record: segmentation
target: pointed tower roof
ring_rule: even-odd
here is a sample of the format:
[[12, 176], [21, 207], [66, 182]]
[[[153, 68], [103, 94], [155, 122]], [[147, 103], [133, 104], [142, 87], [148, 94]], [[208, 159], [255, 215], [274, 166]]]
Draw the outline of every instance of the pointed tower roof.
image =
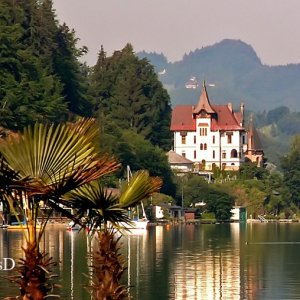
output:
[[210, 103], [206, 88], [205, 81], [203, 81], [202, 89], [201, 92], [199, 100], [197, 105], [193, 109], [193, 113], [198, 114], [199, 114], [201, 110], [203, 110], [210, 114], [216, 113], [215, 112]]
[[251, 114], [249, 122], [248, 131], [248, 138], [250, 138], [250, 150], [261, 150], [263, 149], [260, 138], [259, 137], [258, 133], [254, 125], [253, 119], [253, 115]]

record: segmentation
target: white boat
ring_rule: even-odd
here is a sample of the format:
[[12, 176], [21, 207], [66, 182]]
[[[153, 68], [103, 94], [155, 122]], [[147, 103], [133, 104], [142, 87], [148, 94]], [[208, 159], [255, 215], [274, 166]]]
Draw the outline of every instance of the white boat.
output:
[[133, 222], [133, 228], [131, 229], [147, 229], [147, 228], [149, 221], [150, 220], [145, 219], [141, 219], [139, 220], [135, 220], [131, 221]]
[[69, 222], [66, 226], [68, 231], [73, 231], [80, 230], [80, 228], [81, 228], [79, 224], [75, 224], [74, 221]]
[[131, 224], [130, 225], [124, 222], [120, 222], [119, 224], [122, 228], [130, 230], [137, 229], [139, 229], [146, 230], [149, 222], [149, 220], [144, 218], [143, 219], [133, 220], [131, 220]]
[[[134, 215], [134, 211], [132, 210], [129, 211], [129, 214], [131, 218], [131, 225], [127, 224], [123, 222], [120, 222], [120, 226], [124, 227], [123, 228], [131, 230], [136, 229], [141, 229], [146, 230], [148, 225], [149, 221], [147, 218], [144, 207], [142, 200], [140, 205], [142, 213], [142, 217], [140, 219], [139, 211], [139, 207], [136, 207], [136, 216], [132, 216]], [[127, 164], [127, 179], [129, 183], [130, 179], [131, 177], [132, 179], [132, 174], [129, 166]]]

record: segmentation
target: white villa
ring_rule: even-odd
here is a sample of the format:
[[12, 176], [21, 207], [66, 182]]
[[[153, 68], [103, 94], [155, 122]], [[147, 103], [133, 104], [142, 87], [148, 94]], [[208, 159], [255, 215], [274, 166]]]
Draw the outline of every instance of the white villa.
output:
[[[195, 170], [211, 170], [215, 167], [227, 170], [238, 170], [241, 164], [248, 155], [248, 136], [246, 128], [244, 126], [244, 104], [241, 103], [239, 111], [235, 112], [231, 103], [224, 105], [211, 105], [204, 81], [199, 100], [196, 106], [190, 105], [180, 105], [175, 107], [172, 113], [171, 130], [174, 134], [174, 152], [193, 162]], [[262, 156], [258, 161], [262, 163]], [[254, 161], [258, 162], [257, 156]], [[262, 148], [260, 154], [263, 155]]]

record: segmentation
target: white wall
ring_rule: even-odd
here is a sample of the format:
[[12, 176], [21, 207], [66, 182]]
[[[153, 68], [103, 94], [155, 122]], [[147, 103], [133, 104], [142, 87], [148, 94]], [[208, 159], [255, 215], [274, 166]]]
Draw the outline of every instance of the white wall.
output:
[[[238, 131], [231, 131], [232, 135], [232, 139], [230, 144], [228, 144], [228, 138], [226, 133], [221, 133], [218, 131], [210, 131], [211, 120], [204, 118], [200, 118], [196, 120], [196, 132], [187, 132], [186, 139], [186, 144], [182, 144], [182, 138], [179, 131], [174, 133], [174, 151], [180, 155], [183, 155], [185, 152], [185, 157], [190, 160], [194, 162], [201, 163], [204, 159], [206, 163], [206, 169], [211, 169], [213, 163], [220, 167], [220, 161], [222, 166], [224, 162], [227, 168], [239, 168], [241, 161], [244, 161], [244, 155], [242, 149], [242, 135], [245, 133]], [[207, 128], [207, 136], [200, 136], [200, 128]], [[236, 150], [238, 154], [236, 158], [231, 158], [231, 154], [232, 148]], [[207, 150], [200, 150], [200, 144], [207, 144]], [[199, 124], [206, 124], [210, 125], [207, 127], [203, 126], [199, 126]], [[222, 153], [226, 153], [226, 158], [223, 158]], [[215, 136], [215, 143], [213, 143], [213, 136]], [[194, 143], [194, 138], [196, 135], [196, 143]], [[196, 151], [196, 159], [194, 156], [194, 151]], [[213, 151], [216, 153], [213, 159]], [[220, 157], [220, 150], [221, 152], [221, 160]]]

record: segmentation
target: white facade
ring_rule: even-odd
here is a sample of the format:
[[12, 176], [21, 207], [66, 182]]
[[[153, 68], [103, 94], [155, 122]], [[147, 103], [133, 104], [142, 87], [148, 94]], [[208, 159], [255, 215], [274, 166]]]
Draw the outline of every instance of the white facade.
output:
[[[195, 163], [196, 169], [198, 164], [202, 165], [206, 170], [210, 170], [213, 168], [213, 164], [218, 167], [222, 166], [226, 169], [238, 169], [241, 163], [245, 158], [243, 152], [243, 142], [246, 140], [244, 132], [238, 131], [211, 131], [210, 126], [210, 119], [206, 119], [198, 118], [196, 124], [197, 131], [188, 132], [174, 132], [174, 151], [179, 154]], [[208, 126], [203, 126], [203, 124], [208, 124]]]
[[203, 86], [198, 105], [189, 107], [187, 106], [175, 107], [175, 111], [172, 116], [172, 122], [171, 129], [174, 134], [174, 151], [178, 154], [194, 162], [194, 169], [211, 170], [215, 167], [227, 170], [235, 170], [239, 169], [241, 162], [244, 162], [245, 158], [243, 150], [246, 143], [246, 132], [243, 126], [243, 103], [241, 106], [241, 112], [235, 113], [232, 108], [232, 104], [212, 106], [209, 101], [205, 86]]

